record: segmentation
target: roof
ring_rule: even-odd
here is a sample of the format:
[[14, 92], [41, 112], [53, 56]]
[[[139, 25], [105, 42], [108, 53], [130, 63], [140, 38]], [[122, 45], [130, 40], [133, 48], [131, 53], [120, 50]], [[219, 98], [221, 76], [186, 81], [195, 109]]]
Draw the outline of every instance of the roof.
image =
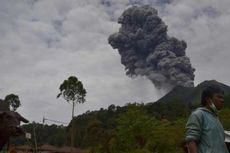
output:
[[33, 150], [33, 148], [31, 146], [27, 145], [23, 145], [21, 146], [14, 147], [18, 150]]
[[64, 146], [60, 148], [59, 147], [58, 152], [63, 153], [82, 153], [84, 152], [80, 149], [72, 147], [66, 146]]
[[58, 150], [58, 148], [54, 146], [47, 144], [43, 144], [42, 146], [38, 147], [38, 150], [49, 151], [57, 152]]

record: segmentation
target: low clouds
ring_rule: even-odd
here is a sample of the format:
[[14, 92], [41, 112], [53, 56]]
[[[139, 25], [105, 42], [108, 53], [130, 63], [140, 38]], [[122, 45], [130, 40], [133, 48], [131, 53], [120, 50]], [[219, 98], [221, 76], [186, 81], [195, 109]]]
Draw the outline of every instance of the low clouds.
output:
[[1, 73], [0, 82], [0, 97], [2, 98], [11, 93], [18, 94], [22, 104], [18, 111], [30, 120], [41, 121], [43, 116], [52, 119], [69, 122], [71, 115], [71, 106], [62, 99], [55, 99], [60, 83], [70, 75], [76, 75], [83, 83], [88, 92], [86, 98], [87, 102], [76, 107], [75, 114], [83, 113], [88, 110], [92, 110], [111, 105], [109, 104], [122, 105], [128, 102], [139, 101], [154, 101], [164, 94], [159, 94], [150, 81], [144, 78], [131, 79], [124, 75], [124, 68], [120, 63], [120, 56], [108, 44], [107, 39], [110, 34], [116, 32], [119, 27], [116, 20], [126, 8], [134, 4], [151, 4], [159, 11], [159, 15], [168, 26], [169, 34], [181, 40], [185, 40], [188, 47], [186, 51], [191, 60], [192, 65], [196, 68], [195, 84], [207, 79], [216, 79], [225, 83], [230, 84], [228, 67], [230, 54], [228, 50], [230, 46], [229, 42], [230, 36], [228, 29], [230, 25], [229, 17], [230, 13], [229, 9], [230, 3], [228, 0], [223, 0], [219, 2], [207, 0], [202, 2], [198, 1], [182, 0], [165, 1], [149, 0], [142, 1], [114, 0], [71, 0], [67, 1], [59, 0], [25, 0], [21, 1], [11, 0], [4, 0], [0, 2], [0, 17], [1, 21], [0, 28], [0, 69]]

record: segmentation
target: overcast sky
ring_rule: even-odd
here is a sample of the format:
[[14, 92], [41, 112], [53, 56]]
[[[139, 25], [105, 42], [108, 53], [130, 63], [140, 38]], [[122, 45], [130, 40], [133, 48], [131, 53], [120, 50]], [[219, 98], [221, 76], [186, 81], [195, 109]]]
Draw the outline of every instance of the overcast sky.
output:
[[59, 85], [71, 75], [77, 76], [82, 82], [87, 92], [86, 103], [77, 105], [75, 111], [75, 115], [81, 114], [89, 110], [97, 110], [101, 108], [106, 108], [112, 104], [122, 106], [129, 102], [151, 102], [155, 101], [166, 93], [162, 90], [158, 91], [150, 81], [144, 78], [130, 78], [125, 75], [124, 67], [120, 62], [120, 55], [108, 43], [108, 36], [113, 33], [118, 31], [120, 26], [117, 22], [117, 19], [125, 9], [135, 4], [149, 4], [158, 9], [159, 15], [168, 26], [168, 35], [186, 41], [188, 46], [186, 53], [196, 71], [195, 72], [195, 85], [205, 80], [215, 79], [230, 86], [230, 72], [229, 68], [230, 62], [230, 29], [230, 0], [224, 0], [122, 0], [10, 0], [0, 0], [0, 73], [0, 98], [4, 99], [6, 95], [13, 93], [19, 96], [22, 105], [18, 110], [20, 113], [31, 121], [41, 122], [43, 117], [64, 122], [69, 122], [71, 117], [71, 105], [66, 102], [63, 98], [55, 99], [59, 91]]

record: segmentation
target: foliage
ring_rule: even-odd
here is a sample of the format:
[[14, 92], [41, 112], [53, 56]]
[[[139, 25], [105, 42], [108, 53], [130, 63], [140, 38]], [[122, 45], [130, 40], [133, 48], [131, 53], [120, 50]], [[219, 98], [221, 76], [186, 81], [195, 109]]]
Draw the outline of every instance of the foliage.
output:
[[7, 111], [11, 110], [12, 111], [16, 111], [19, 106], [20, 108], [21, 104], [21, 103], [19, 99], [19, 96], [14, 94], [10, 94], [6, 96], [5, 96], [4, 100], [0, 99], [0, 110], [3, 111]]
[[5, 100], [0, 99], [0, 111], [9, 111], [10, 109], [9, 104], [4, 101]]
[[125, 113], [121, 114], [119, 118], [118, 119], [116, 131], [118, 144], [117, 143], [118, 147], [119, 150], [123, 150], [125, 152], [132, 152], [136, 150], [137, 149], [145, 149], [147, 146], [153, 133], [152, 129], [155, 125], [156, 124], [156, 120], [155, 118], [148, 115], [143, 109], [144, 108], [134, 105], [129, 105], [127, 110]]
[[34, 133], [33, 129], [35, 129], [37, 144], [40, 145], [45, 144], [49, 144], [57, 146], [62, 146], [65, 144], [66, 138], [66, 127], [62, 126], [58, 126], [53, 124], [51, 125], [45, 125], [37, 123], [28, 123], [30, 124], [26, 124], [22, 125], [22, 129], [23, 128], [25, 132], [30, 133], [32, 134], [32, 138], [29, 140], [27, 140], [23, 137], [17, 138], [13, 138], [11, 139], [11, 143], [17, 145], [21, 145], [25, 144], [34, 145]]
[[57, 96], [58, 99], [60, 96], [64, 96], [62, 97], [68, 102], [80, 103], [84, 103], [85, 101], [86, 91], [83, 86], [82, 82], [78, 80], [78, 78], [74, 76], [71, 76], [67, 79], [69, 80], [64, 80], [64, 82], [60, 85], [59, 90], [60, 88], [60, 92]]
[[16, 111], [17, 108], [20, 107], [21, 104], [18, 96], [14, 94], [9, 94], [11, 95], [7, 95], [4, 100], [5, 102], [9, 104], [9, 105], [12, 109], [12, 111]]
[[[60, 92], [57, 96], [58, 99], [61, 95], [67, 102], [72, 102], [72, 121], [70, 122], [75, 122], [73, 121], [74, 115], [74, 108], [75, 104], [80, 103], [84, 103], [85, 101], [86, 91], [83, 86], [82, 82], [78, 80], [78, 78], [74, 76], [71, 76], [61, 84], [59, 88]], [[74, 139], [76, 134], [73, 128], [75, 127], [73, 126], [72, 125], [71, 132], [70, 136], [71, 138], [71, 146], [75, 145], [74, 144]], [[73, 125], [75, 124], [71, 124]]]
[[174, 99], [170, 99], [172, 100], [166, 103], [162, 102], [150, 103], [145, 105], [145, 107], [149, 114], [150, 114], [154, 116], [159, 119], [166, 118], [173, 121], [176, 119], [181, 116], [185, 116], [185, 117], [189, 115], [191, 110], [190, 109], [190, 108], [181, 102], [177, 99], [176, 98]]
[[[182, 153], [182, 149], [180, 146], [183, 140], [184, 136], [185, 125], [189, 114], [192, 111], [184, 105], [182, 105], [175, 100], [171, 100], [171, 106], [166, 103], [161, 103], [137, 104], [139, 103], [128, 104], [122, 107], [113, 105], [111, 105], [106, 109], [101, 109], [97, 111], [88, 111], [74, 118], [68, 126], [69, 127], [63, 127], [35, 124], [37, 133], [37, 140], [39, 144], [49, 143], [55, 145], [69, 145], [71, 133], [72, 135], [71, 129], [74, 125], [74, 138], [75, 136], [74, 146], [88, 150], [88, 153], [170, 153]], [[229, 116], [230, 108], [227, 104], [224, 109], [219, 114], [221, 120], [226, 130], [230, 130], [230, 121]], [[23, 125], [24, 129], [32, 133], [32, 125]]]
[[229, 116], [230, 108], [230, 107], [228, 107], [224, 108], [224, 109], [220, 111], [219, 116], [220, 119], [223, 125], [224, 129], [230, 131], [230, 116], [229, 118], [230, 114]]
[[180, 145], [183, 139], [184, 135], [185, 119], [182, 118], [174, 121], [163, 120], [159, 121], [156, 127], [154, 129], [154, 136], [151, 142], [152, 142], [150, 150], [153, 152], [168, 153], [168, 152], [173, 153], [180, 152], [182, 151], [180, 147]]

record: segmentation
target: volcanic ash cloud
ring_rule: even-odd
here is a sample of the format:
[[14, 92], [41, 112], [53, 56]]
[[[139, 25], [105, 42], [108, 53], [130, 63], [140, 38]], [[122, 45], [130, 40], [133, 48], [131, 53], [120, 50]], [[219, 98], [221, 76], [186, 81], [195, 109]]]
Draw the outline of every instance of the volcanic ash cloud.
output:
[[111, 46], [115, 49], [118, 49], [118, 51], [121, 56], [121, 63], [125, 66], [126, 74], [131, 77], [140, 75], [141, 76], [145, 76], [152, 81], [155, 86], [159, 88], [163, 88], [168, 85], [173, 87], [179, 85], [179, 86], [190, 87], [194, 86], [194, 73], [195, 69], [191, 66], [190, 59], [185, 55], [185, 50], [187, 46], [186, 42], [182, 40], [181, 41], [176, 38], [167, 35], [167, 27], [158, 15], [157, 10], [149, 6], [134, 6], [122, 12], [124, 13], [119, 17], [118, 22], [121, 26], [118, 32], [113, 34], [109, 36], [108, 41]]

